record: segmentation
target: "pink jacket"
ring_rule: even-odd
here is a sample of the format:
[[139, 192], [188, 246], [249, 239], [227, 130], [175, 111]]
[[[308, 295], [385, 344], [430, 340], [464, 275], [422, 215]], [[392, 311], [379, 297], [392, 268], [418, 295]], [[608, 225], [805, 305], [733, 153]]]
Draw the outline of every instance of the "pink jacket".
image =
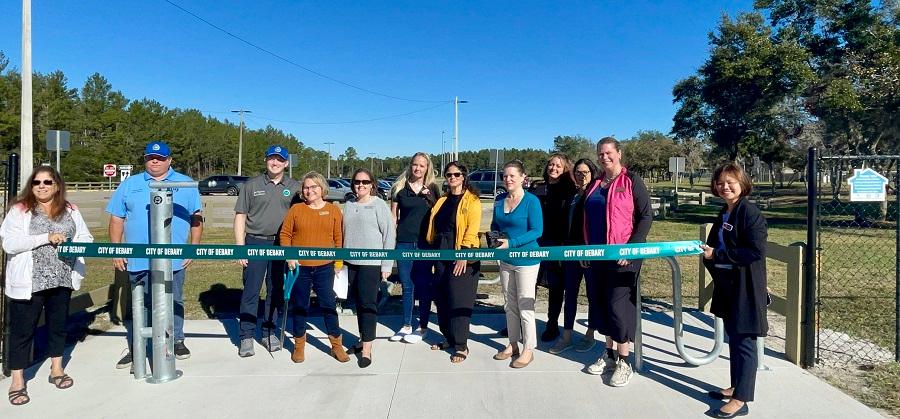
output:
[[[609, 188], [606, 216], [607, 232], [607, 244], [624, 244], [629, 242], [634, 228], [634, 185], [631, 177], [627, 175], [627, 169], [623, 168], [620, 174], [612, 183]], [[585, 195], [586, 198], [598, 188], [605, 176], [603, 172], [590, 188]], [[587, 222], [583, 227], [585, 243], [589, 243], [588, 239]], [[590, 215], [585, 213], [585, 221]]]

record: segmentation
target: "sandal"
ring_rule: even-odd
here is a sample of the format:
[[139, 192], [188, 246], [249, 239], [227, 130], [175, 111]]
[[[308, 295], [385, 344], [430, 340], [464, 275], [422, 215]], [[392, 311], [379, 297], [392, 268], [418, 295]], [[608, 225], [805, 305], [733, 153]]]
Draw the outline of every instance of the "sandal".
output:
[[467, 360], [468, 350], [464, 350], [466, 351], [456, 351], [451, 357], [451, 363], [457, 364]]
[[16, 406], [20, 406], [26, 404], [30, 402], [30, 398], [27, 392], [27, 386], [19, 390], [9, 391], [8, 395], [10, 404]]
[[68, 374], [64, 374], [60, 376], [52, 376], [52, 375], [48, 377], [48, 382], [54, 385], [58, 389], [64, 390], [70, 388], [74, 385], [74, 381]]
[[446, 340], [437, 344], [433, 344], [430, 349], [436, 351], [439, 350], [445, 350], [449, 348], [449, 344]]

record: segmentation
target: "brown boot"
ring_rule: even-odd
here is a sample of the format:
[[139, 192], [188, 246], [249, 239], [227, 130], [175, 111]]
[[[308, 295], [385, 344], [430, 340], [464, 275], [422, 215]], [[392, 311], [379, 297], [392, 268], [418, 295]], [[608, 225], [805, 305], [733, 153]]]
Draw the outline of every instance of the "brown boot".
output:
[[348, 362], [350, 359], [344, 348], [342, 344], [342, 336], [335, 337], [328, 335], [331, 346], [331, 355], [335, 358], [340, 362]]
[[305, 353], [306, 333], [301, 337], [294, 337], [294, 350], [291, 356], [291, 360], [295, 363], [300, 363], [304, 362], [305, 358]]

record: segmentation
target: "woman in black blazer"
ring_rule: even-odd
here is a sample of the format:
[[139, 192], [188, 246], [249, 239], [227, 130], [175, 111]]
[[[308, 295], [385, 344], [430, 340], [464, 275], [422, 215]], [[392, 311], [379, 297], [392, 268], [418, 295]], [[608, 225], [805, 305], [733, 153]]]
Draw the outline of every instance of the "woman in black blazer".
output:
[[714, 286], [711, 312], [723, 320], [729, 339], [731, 385], [719, 391], [708, 392], [715, 399], [729, 399], [728, 403], [711, 412], [712, 416], [726, 418], [746, 415], [750, 412], [746, 402], [753, 401], [757, 366], [757, 338], [766, 336], [768, 329], [766, 313], [767, 306], [766, 259], [767, 225], [761, 211], [746, 199], [752, 188], [750, 180], [742, 168], [732, 162], [716, 169], [713, 176], [712, 193], [724, 200], [726, 204], [715, 223], [705, 245], [700, 245], [704, 252], [704, 264], [712, 275]]

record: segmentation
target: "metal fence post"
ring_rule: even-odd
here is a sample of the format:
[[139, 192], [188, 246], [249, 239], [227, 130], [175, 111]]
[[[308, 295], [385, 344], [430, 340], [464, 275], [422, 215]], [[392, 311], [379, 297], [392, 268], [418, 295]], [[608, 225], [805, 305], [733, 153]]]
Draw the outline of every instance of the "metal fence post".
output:
[[[5, 286], [5, 275], [7, 260], [7, 256], [4, 251], [0, 257], [3, 261], [0, 265], [0, 364], [2, 364], [2, 374], [6, 376], [10, 375], [11, 371], [8, 364], [8, 333], [7, 326], [9, 323], [8, 302], [4, 292]], [[17, 153], [10, 153], [6, 162], [5, 185], [5, 198], [3, 204], [4, 213], [10, 202], [15, 198], [18, 193], [19, 179], [19, 157]]]
[[802, 346], [803, 350], [802, 365], [806, 368], [814, 366], [816, 359], [815, 353], [816, 339], [816, 305], [817, 273], [816, 259], [818, 254], [817, 207], [818, 183], [818, 150], [814, 147], [810, 147], [808, 151], [807, 178], [807, 225], [807, 251], [804, 256], [805, 276], [803, 307], [803, 319], [801, 323], [803, 332]]
[[900, 158], [894, 160], [894, 166], [896, 171], [895, 176], [895, 197], [896, 204], [895, 213], [896, 245], [895, 249], [897, 254], [895, 256], [895, 361], [900, 363]]

